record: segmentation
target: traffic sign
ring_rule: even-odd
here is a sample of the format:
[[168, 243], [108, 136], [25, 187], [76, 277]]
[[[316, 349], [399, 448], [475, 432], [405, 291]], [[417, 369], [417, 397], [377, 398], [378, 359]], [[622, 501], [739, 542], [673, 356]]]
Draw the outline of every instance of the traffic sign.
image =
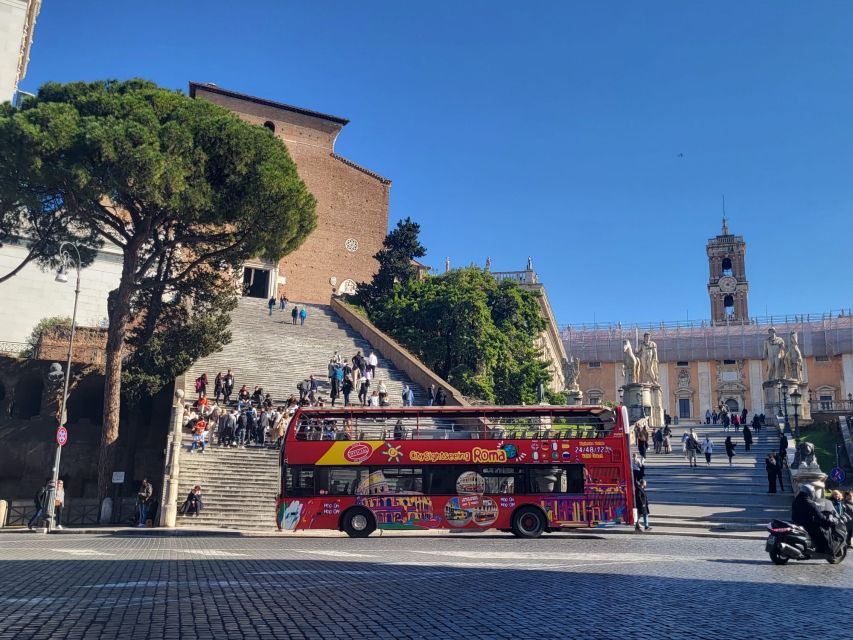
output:
[[60, 426], [57, 431], [56, 438], [59, 446], [63, 446], [67, 443], [68, 439], [68, 432], [65, 426]]
[[837, 483], [841, 483], [845, 481], [846, 477], [846, 474], [844, 470], [838, 467], [834, 467], [830, 472], [830, 478]]

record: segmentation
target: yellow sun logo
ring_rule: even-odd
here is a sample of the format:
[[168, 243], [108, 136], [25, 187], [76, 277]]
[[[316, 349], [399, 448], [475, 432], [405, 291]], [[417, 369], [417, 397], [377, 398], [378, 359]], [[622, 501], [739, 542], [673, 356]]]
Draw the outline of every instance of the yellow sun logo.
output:
[[380, 452], [387, 457], [389, 462], [399, 462], [403, 454], [401, 446], [397, 445], [398, 446], [393, 445], [389, 442], [385, 442], [386, 449]]

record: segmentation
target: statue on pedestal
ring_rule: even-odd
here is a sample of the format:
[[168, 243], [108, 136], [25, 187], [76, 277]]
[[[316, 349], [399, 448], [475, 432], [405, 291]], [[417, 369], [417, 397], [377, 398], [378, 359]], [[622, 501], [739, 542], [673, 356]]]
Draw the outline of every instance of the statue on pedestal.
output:
[[637, 354], [640, 362], [640, 382], [654, 384], [659, 384], [659, 367], [657, 346], [655, 342], [650, 340], [650, 335], [647, 331], [643, 337], [643, 341], [639, 346]]
[[781, 380], [786, 376], [785, 345], [783, 338], [777, 336], [775, 328], [771, 327], [768, 331], [769, 335], [763, 345], [763, 356], [767, 361], [767, 380]]
[[629, 339], [623, 339], [623, 365], [625, 376], [625, 384], [631, 384], [640, 382], [640, 361], [634, 353]]
[[789, 377], [797, 381], [802, 381], [803, 361], [803, 357], [798, 344], [798, 337], [796, 331], [791, 331], [787, 348], [787, 357], [786, 355]]

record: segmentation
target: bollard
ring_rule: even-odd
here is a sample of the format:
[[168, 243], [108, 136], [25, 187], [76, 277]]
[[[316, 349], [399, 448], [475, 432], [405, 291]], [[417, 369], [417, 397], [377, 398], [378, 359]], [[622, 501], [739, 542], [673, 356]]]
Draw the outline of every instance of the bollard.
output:
[[0, 500], [0, 528], [5, 527], [8, 509], [8, 502], [5, 500]]

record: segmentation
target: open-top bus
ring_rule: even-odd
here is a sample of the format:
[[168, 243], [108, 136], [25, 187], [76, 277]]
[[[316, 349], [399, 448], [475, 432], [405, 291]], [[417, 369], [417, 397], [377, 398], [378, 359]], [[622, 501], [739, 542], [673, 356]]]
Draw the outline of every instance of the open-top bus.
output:
[[493, 527], [528, 539], [561, 528], [634, 524], [633, 501], [626, 409], [600, 407], [526, 406], [518, 407], [441, 407], [298, 409], [290, 420], [281, 452], [281, 491], [277, 506], [277, 524], [280, 529], [338, 529], [353, 537], [365, 537], [377, 529], [449, 529], [482, 530]]

